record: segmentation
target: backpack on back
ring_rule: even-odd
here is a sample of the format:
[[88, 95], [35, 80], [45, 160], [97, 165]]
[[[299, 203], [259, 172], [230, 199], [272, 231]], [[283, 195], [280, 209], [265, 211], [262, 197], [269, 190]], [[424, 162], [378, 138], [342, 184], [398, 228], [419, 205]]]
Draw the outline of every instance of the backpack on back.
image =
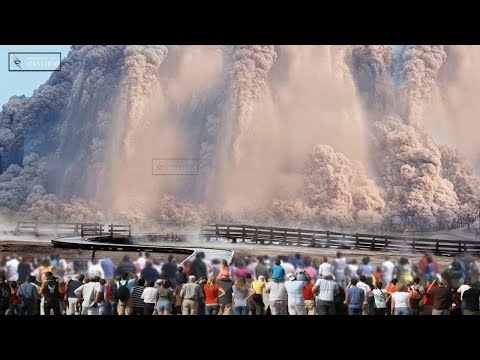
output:
[[116, 296], [117, 300], [119, 300], [123, 302], [126, 302], [130, 297], [130, 292], [127, 286], [128, 282], [128, 280], [125, 280], [125, 283], [123, 284], [119, 282], [119, 286], [116, 292]]

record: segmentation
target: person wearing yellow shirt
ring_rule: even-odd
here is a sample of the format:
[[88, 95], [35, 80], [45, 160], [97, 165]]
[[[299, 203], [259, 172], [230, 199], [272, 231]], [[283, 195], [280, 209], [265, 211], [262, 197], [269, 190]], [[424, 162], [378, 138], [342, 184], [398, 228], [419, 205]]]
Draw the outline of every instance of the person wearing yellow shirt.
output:
[[255, 315], [264, 315], [265, 313], [265, 306], [263, 300], [263, 292], [265, 288], [266, 284], [265, 277], [261, 275], [261, 276], [258, 277], [258, 280], [252, 282], [251, 287], [254, 291], [253, 295], [252, 295], [254, 303], [255, 303]]

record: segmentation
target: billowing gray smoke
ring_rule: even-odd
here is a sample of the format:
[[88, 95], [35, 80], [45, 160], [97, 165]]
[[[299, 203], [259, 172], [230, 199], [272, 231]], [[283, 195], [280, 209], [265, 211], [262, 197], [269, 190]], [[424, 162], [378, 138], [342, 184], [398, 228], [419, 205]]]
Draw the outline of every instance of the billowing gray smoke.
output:
[[134, 134], [140, 128], [144, 128], [148, 126], [143, 115], [146, 101], [149, 100], [158, 81], [158, 72], [160, 66], [168, 54], [168, 50], [166, 46], [149, 45], [151, 46], [127, 46], [124, 51], [124, 65], [122, 71], [122, 80], [120, 86], [120, 98], [122, 109], [126, 110], [126, 114], [120, 114], [126, 118], [126, 129], [124, 138], [126, 155], [130, 156], [135, 145], [133, 142]]
[[236, 134], [233, 141], [233, 160], [238, 163], [242, 156], [241, 143], [244, 138], [250, 135], [251, 122], [256, 104], [261, 100], [267, 81], [267, 74], [277, 58], [277, 54], [273, 45], [240, 45], [235, 50], [233, 54], [235, 62], [233, 68], [233, 81], [230, 95], [232, 104], [232, 110], [236, 124], [235, 131]]
[[399, 117], [389, 116], [383, 121], [379, 121], [375, 123], [372, 130], [376, 140], [375, 149], [378, 153], [377, 159], [380, 162], [376, 168], [384, 186], [388, 210], [391, 215], [399, 215], [403, 217], [412, 216], [416, 221], [430, 223], [438, 221], [444, 223], [449, 223], [460, 214], [459, 201], [452, 184], [441, 176], [441, 153], [429, 135], [420, 130], [403, 123]]
[[443, 45], [413, 45], [407, 47], [403, 55], [403, 90], [405, 94], [406, 108], [407, 106], [406, 120], [408, 124], [415, 124], [420, 121], [425, 107], [431, 99], [432, 91], [436, 85], [437, 76], [440, 69], [447, 59], [447, 54]]
[[444, 178], [449, 180], [453, 185], [456, 193], [464, 209], [464, 215], [472, 215], [479, 211], [478, 210], [480, 205], [480, 184], [478, 179], [474, 176], [471, 168], [467, 163], [465, 158], [461, 155], [457, 149], [447, 145], [441, 145], [439, 147], [441, 154], [442, 169], [441, 173]]
[[[442, 177], [442, 167], [440, 150], [426, 130], [421, 125], [421, 118], [423, 110], [428, 103], [435, 85], [437, 74], [446, 58], [443, 46], [411, 46], [406, 49], [402, 57], [403, 65], [402, 71], [403, 81], [399, 94], [406, 110], [375, 105], [384, 103], [391, 91], [385, 84], [394, 84], [393, 80], [385, 79], [392, 67], [391, 49], [383, 47], [375, 47], [375, 52], [371, 47], [365, 46], [352, 49], [352, 70], [360, 90], [368, 84], [365, 100], [371, 111], [372, 157], [374, 161], [374, 169], [379, 179], [379, 183], [385, 190], [385, 198], [387, 202], [387, 212], [389, 216], [399, 215], [404, 219], [411, 217], [419, 222], [448, 224], [455, 218], [462, 215], [462, 201], [458, 197], [450, 181]], [[406, 114], [404, 119], [394, 114], [399, 111]]]
[[310, 223], [330, 226], [359, 224], [364, 225], [374, 225], [380, 223], [385, 205], [379, 190], [373, 182], [367, 178], [360, 164], [351, 162], [344, 154], [336, 152], [330, 145], [318, 145], [311, 152], [305, 164], [303, 172], [304, 176], [304, 187], [303, 202], [298, 200], [286, 201], [275, 201], [273, 208], [273, 215], [277, 220], [288, 221], [288, 219], [294, 223]]
[[[201, 222], [218, 220], [318, 226], [366, 226], [379, 223], [391, 216], [412, 217], [418, 221], [448, 223], [456, 217], [471, 213], [479, 205], [480, 189], [478, 182], [459, 153], [449, 147], [437, 146], [424, 126], [424, 113], [436, 97], [436, 81], [440, 77], [447, 115], [451, 117], [469, 105], [462, 91], [464, 84], [474, 89], [463, 69], [475, 69], [476, 61], [461, 61], [469, 51], [427, 45], [407, 47], [398, 59], [390, 47], [379, 45], [275, 48], [270, 45], [244, 45], [235, 47], [161, 46], [114, 46], [73, 46], [62, 67], [30, 97], [12, 97], [0, 113], [0, 214], [7, 209], [24, 218], [73, 221], [109, 221], [116, 219], [152, 228], [154, 223], [169, 226], [198, 226]], [[150, 163], [157, 158], [194, 157], [200, 161], [198, 177], [154, 177]], [[362, 166], [349, 158], [362, 159]], [[472, 114], [462, 110], [462, 119]], [[395, 75], [400, 70], [400, 83]], [[354, 142], [363, 146], [349, 146]]]
[[354, 70], [353, 74], [359, 93], [363, 97], [371, 112], [375, 114], [383, 114], [393, 110], [394, 102], [394, 96], [392, 83], [393, 65], [394, 55], [391, 47], [384, 45], [360, 45], [351, 47], [351, 65]]

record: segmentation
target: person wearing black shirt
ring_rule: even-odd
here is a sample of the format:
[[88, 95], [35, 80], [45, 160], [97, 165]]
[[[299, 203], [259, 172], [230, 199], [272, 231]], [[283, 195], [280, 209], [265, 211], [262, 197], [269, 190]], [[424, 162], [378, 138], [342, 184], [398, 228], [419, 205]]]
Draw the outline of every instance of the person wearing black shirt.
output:
[[46, 281], [42, 285], [41, 293], [44, 298], [44, 311], [45, 315], [50, 315], [50, 311], [53, 309], [54, 315], [61, 315], [60, 306], [60, 302], [61, 296], [59, 290], [59, 285], [55, 277], [50, 273], [48, 273]]
[[477, 282], [474, 287], [472, 287], [464, 292], [462, 297], [463, 307], [463, 315], [480, 315], [479, 307], [480, 307], [479, 301], [480, 293], [480, 282]]

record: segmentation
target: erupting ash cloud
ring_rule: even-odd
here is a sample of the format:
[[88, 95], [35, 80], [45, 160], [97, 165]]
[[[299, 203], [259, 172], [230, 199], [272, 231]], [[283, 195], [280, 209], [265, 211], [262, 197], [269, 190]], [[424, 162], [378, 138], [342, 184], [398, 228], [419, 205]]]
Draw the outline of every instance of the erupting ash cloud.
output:
[[[378, 224], [392, 216], [413, 217], [417, 221], [448, 223], [458, 216], [471, 214], [480, 204], [480, 185], [467, 163], [455, 148], [435, 144], [429, 130], [447, 140], [470, 138], [467, 148], [469, 160], [479, 154], [473, 115], [478, 112], [469, 94], [478, 92], [477, 65], [480, 61], [480, 47], [407, 46], [398, 58], [390, 46], [374, 45], [348, 46], [292, 46], [250, 45], [218, 47], [182, 46], [113, 46], [72, 46], [69, 56], [62, 61], [62, 71], [56, 73], [29, 98], [22, 96], [12, 97], [0, 113], [0, 214], [13, 213], [22, 217], [47, 220], [131, 222], [145, 229], [152, 229], [159, 224], [171, 227], [194, 227], [205, 221], [249, 222], [298, 226], [366, 227]], [[200, 164], [198, 176], [152, 177], [152, 158], [197, 158]], [[437, 113], [447, 118], [442, 122], [462, 125], [441, 127], [435, 122]], [[441, 109], [434, 113], [435, 102], [441, 103]]]
[[359, 93], [367, 104], [372, 115], [383, 114], [387, 113], [393, 110], [394, 102], [394, 94], [392, 84], [392, 76], [394, 69], [393, 63], [394, 57], [393, 51], [390, 46], [382, 45], [358, 45], [351, 48], [350, 62], [351, 66], [354, 70], [353, 74]]
[[403, 91], [405, 92], [407, 111], [406, 120], [408, 124], [415, 125], [421, 120], [425, 106], [431, 99], [432, 95], [432, 91], [436, 85], [437, 76], [440, 69], [447, 59], [447, 54], [443, 45], [413, 45], [408, 47], [403, 54]]
[[304, 168], [305, 196], [307, 205], [316, 209], [316, 215], [322, 224], [329, 225], [350, 224], [355, 221], [367, 219], [377, 222], [381, 219], [384, 203], [375, 184], [367, 179], [359, 163], [353, 163], [344, 155], [335, 151], [332, 147], [325, 145], [317, 145], [309, 156]]
[[449, 180], [453, 185], [456, 193], [464, 209], [464, 215], [471, 215], [477, 213], [480, 203], [480, 184], [478, 179], [474, 177], [471, 167], [467, 165], [466, 159], [461, 155], [457, 149], [447, 145], [441, 145], [439, 148], [441, 153], [442, 171], [441, 173], [444, 178]]
[[233, 104], [232, 112], [234, 112], [237, 125], [235, 130], [236, 134], [233, 141], [233, 159], [237, 164], [242, 157], [242, 152], [241, 145], [242, 139], [248, 136], [251, 123], [256, 104], [261, 100], [267, 81], [267, 75], [277, 58], [277, 54], [273, 45], [240, 45], [235, 50], [233, 54], [235, 62], [233, 68], [233, 82], [231, 92], [231, 100]]
[[121, 84], [120, 99], [127, 111], [127, 121], [125, 139], [125, 151], [127, 156], [132, 154], [134, 145], [133, 140], [134, 134], [142, 127], [149, 126], [145, 123], [144, 112], [145, 102], [148, 101], [158, 80], [157, 74], [160, 66], [167, 56], [168, 50], [166, 46], [149, 45], [151, 46], [127, 46], [124, 51], [125, 59], [123, 70], [123, 76]]
[[381, 163], [376, 167], [384, 186], [389, 215], [412, 216], [417, 220], [429, 223], [437, 221], [442, 222], [450, 222], [456, 217], [460, 215], [459, 201], [452, 184], [441, 176], [441, 153], [429, 135], [422, 130], [404, 124], [399, 117], [389, 116], [383, 121], [376, 122], [372, 128], [376, 140], [375, 149], [379, 152], [377, 158]]

